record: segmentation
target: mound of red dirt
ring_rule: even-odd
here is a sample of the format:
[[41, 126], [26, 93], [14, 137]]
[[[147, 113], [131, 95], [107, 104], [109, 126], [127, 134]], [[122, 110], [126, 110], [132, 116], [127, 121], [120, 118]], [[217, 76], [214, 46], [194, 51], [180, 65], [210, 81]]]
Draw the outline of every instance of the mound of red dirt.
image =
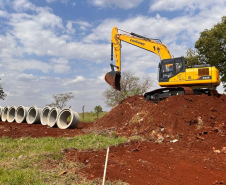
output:
[[[115, 131], [116, 134], [122, 136], [130, 136], [137, 135], [145, 137], [145, 141], [132, 142], [118, 146], [110, 148], [109, 158], [107, 172], [107, 179], [111, 181], [117, 180], [121, 180], [130, 184], [138, 185], [143, 184], [159, 184], [163, 185], [174, 184], [196, 185], [211, 184], [226, 184], [226, 108], [226, 96], [222, 95], [218, 97], [202, 95], [200, 96], [186, 95], [188, 96], [173, 96], [156, 104], [146, 100], [141, 96], [130, 97], [125, 100], [119, 105], [111, 110], [107, 115], [95, 122], [95, 126], [101, 130], [108, 129]], [[106, 154], [106, 150], [96, 151], [76, 151], [70, 150], [65, 152], [65, 159], [69, 161], [80, 162], [86, 166], [76, 173], [83, 173], [89, 179], [97, 178], [102, 178]]]
[[107, 128], [112, 127], [116, 129], [116, 134], [125, 136], [140, 135], [154, 139], [163, 137], [165, 139], [173, 139], [176, 137], [185, 137], [191, 130], [193, 134], [196, 132], [201, 133], [205, 131], [215, 131], [223, 135], [225, 134], [226, 124], [226, 95], [221, 95], [220, 97], [201, 95], [187, 95], [185, 96], [172, 96], [162, 101], [157, 104], [146, 100], [141, 96], [136, 96], [130, 97], [123, 101], [121, 104], [114, 108], [107, 114], [95, 123], [98, 128]]

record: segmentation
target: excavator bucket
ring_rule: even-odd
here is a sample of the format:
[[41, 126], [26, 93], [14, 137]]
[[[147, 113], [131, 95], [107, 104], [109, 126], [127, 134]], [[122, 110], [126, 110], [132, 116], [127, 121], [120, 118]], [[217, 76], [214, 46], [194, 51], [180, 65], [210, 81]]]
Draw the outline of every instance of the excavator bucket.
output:
[[105, 76], [105, 81], [111, 86], [115, 89], [119, 91], [121, 90], [120, 84], [121, 72], [112, 70], [112, 71], [107, 73]]

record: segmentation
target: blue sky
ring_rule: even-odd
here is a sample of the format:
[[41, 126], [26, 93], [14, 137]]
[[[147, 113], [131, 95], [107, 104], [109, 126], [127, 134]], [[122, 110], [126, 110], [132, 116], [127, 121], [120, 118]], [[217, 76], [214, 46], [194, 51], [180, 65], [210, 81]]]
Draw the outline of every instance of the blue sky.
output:
[[[0, 76], [3, 87], [8, 96], [5, 100], [0, 102], [0, 106], [13, 105], [36, 106], [43, 108], [45, 105], [53, 102], [52, 94], [64, 93], [65, 92], [74, 92], [75, 98], [68, 103], [74, 111], [81, 112], [83, 104], [85, 107], [85, 111], [92, 111], [96, 105], [101, 105], [104, 110], [110, 110], [104, 104], [102, 96], [103, 91], [109, 87], [104, 80], [104, 76], [106, 72], [110, 71], [110, 49], [111, 29], [115, 26], [127, 31], [136, 33], [151, 38], [161, 39], [175, 57], [185, 56], [188, 48], [193, 47], [195, 42], [199, 37], [200, 32], [205, 29], [209, 29], [215, 24], [221, 21], [221, 17], [225, 15], [226, 9], [226, 1], [222, 0], [181, 0], [179, 1], [171, 0], [85, 0], [81, 1], [77, 0], [0, 0]], [[131, 71], [141, 78], [145, 75], [150, 75], [153, 80], [153, 85], [151, 89], [158, 88], [157, 80], [157, 67], [159, 59], [156, 55], [125, 43], [123, 43], [122, 54], [122, 71]], [[217, 90], [222, 93], [223, 89], [221, 85]]]

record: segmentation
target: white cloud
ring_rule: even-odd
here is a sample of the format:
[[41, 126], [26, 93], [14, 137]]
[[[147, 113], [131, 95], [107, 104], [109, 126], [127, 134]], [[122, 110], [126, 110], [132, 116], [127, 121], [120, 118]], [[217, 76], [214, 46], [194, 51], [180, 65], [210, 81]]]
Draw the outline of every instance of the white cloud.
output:
[[120, 0], [88, 0], [94, 5], [102, 8], [114, 6], [124, 9], [130, 9], [138, 6], [143, 0], [132, 0], [134, 1], [128, 0], [122, 0], [124, 1]]
[[32, 81], [33, 81], [37, 78], [32, 74], [28, 74], [22, 73], [23, 74], [18, 74], [17, 76], [17, 80], [25, 82]]
[[199, 33], [205, 29], [209, 29], [216, 23], [221, 21], [221, 17], [225, 14], [226, 10], [226, 6], [220, 7], [215, 7], [213, 6], [207, 10], [203, 10], [198, 14], [192, 16], [188, 15], [181, 16], [170, 19], [165, 17], [161, 17], [161, 15], [157, 13], [156, 17], [152, 17], [144, 16], [140, 15], [129, 18], [122, 21], [117, 19], [106, 19], [99, 25], [95, 28], [91, 34], [87, 36], [83, 41], [88, 42], [107, 41], [109, 42], [111, 38], [111, 29], [115, 26], [121, 29], [125, 30], [129, 32], [134, 32], [141, 35], [145, 36], [149, 38], [162, 39], [163, 43], [168, 45], [175, 42], [183, 42], [187, 43], [194, 42], [198, 39]]
[[66, 4], [70, 1], [68, 0], [46, 0], [47, 3], [51, 3], [59, 1], [60, 2]]
[[[81, 42], [71, 42], [71, 37], [66, 34], [67, 30], [63, 25], [61, 18], [53, 14], [50, 9], [46, 8], [36, 8], [36, 14], [18, 13], [11, 14], [7, 23], [10, 27], [9, 34], [6, 36], [0, 36], [3, 40], [6, 46], [9, 42], [11, 44], [5, 48], [0, 48], [0, 55], [6, 55], [6, 53], [9, 57], [12, 53], [16, 53], [22, 55], [25, 53], [30, 55], [34, 54], [38, 56], [49, 56], [67, 58], [74, 58], [93, 61], [97, 63], [101, 61], [105, 55], [106, 51], [110, 47], [105, 45], [96, 43], [94, 44], [85, 44]], [[92, 25], [84, 21], [74, 21], [74, 24], [77, 24], [83, 30]], [[66, 26], [70, 29], [74, 29], [70, 25]], [[17, 50], [17, 52], [13, 52], [13, 50]], [[11, 48], [8, 47], [14, 44]]]
[[201, 9], [202, 10], [208, 8], [208, 7], [216, 5], [221, 6], [221, 5], [225, 6], [225, 1], [221, 0], [214, 0], [216, 1], [208, 0], [204, 0], [206, 1], [200, 0], [182, 0], [178, 1], [172, 0], [151, 0], [150, 11], [163, 11], [163, 10], [167, 11], [182, 10], [180, 9], [186, 10], [193, 11], [197, 9]]
[[68, 31], [68, 33], [73, 34], [75, 33], [75, 29], [73, 27], [73, 22], [72, 21], [68, 21], [68, 22], [66, 26], [66, 27]]
[[0, 17], [8, 17], [8, 13], [5, 11], [0, 10]]
[[18, 11], [29, 10], [35, 10], [36, 9], [35, 5], [31, 3], [27, 0], [17, 0], [13, 1], [13, 8]]
[[67, 30], [68, 33], [70, 34], [74, 34], [75, 32], [75, 27], [74, 29], [73, 24], [76, 26], [77, 25], [78, 25], [80, 30], [84, 31], [87, 30], [88, 27], [91, 27], [91, 24], [87, 23], [89, 22], [83, 21], [68, 21], [66, 26]]
[[62, 20], [57, 16], [51, 13], [46, 9], [39, 9], [38, 13], [37, 15], [19, 14], [12, 14], [10, 20], [8, 24], [12, 26], [13, 29], [10, 31], [14, 38], [18, 39], [20, 43], [23, 47], [24, 48], [24, 52], [31, 54], [42, 55], [49, 55], [54, 54], [54, 51], [50, 50], [52, 49], [50, 48], [55, 49], [55, 47], [60, 47], [60, 45], [65, 44], [66, 40], [60, 37], [58, 37], [55, 33], [55, 29], [57, 28], [63, 30], [64, 30], [64, 28], [62, 24]]
[[[93, 110], [96, 105], [101, 105], [106, 111], [106, 108], [102, 100], [101, 94], [108, 85], [104, 82], [100, 83], [100, 82], [97, 83], [98, 79], [87, 79], [83, 76], [78, 76], [73, 79], [63, 79], [52, 77], [47, 77], [43, 76], [39, 77], [35, 75], [31, 74], [19, 73], [15, 73], [13, 70], [12, 73], [8, 73], [2, 78], [3, 88], [7, 94], [7, 98], [3, 101], [1, 101], [1, 106], [5, 106], [7, 105], [11, 106], [13, 105], [17, 106], [22, 105], [30, 107], [34, 105], [38, 107], [43, 108], [45, 105], [53, 102], [52, 94], [57, 94], [67, 92], [72, 92], [75, 94], [75, 98], [67, 103], [68, 108], [71, 104], [73, 111], [81, 112], [82, 105], [86, 105], [85, 110], [89, 111]], [[65, 85], [65, 81], [68, 82], [72, 82]]]
[[75, 84], [79, 82], [84, 82], [86, 80], [85, 77], [81, 76], [78, 76], [74, 79], [69, 79], [64, 82], [63, 85], [67, 86], [70, 85]]
[[87, 28], [92, 26], [92, 25], [85, 21], [74, 21], [74, 23], [79, 25], [81, 30], [84, 30], [84, 32]]
[[55, 73], [65, 73], [70, 71], [70, 66], [67, 64], [69, 63], [67, 59], [62, 58], [56, 59], [57, 58], [52, 58], [50, 61], [52, 68], [53, 69]]
[[7, 72], [9, 70], [16, 72], [22, 72], [26, 70], [38, 70], [44, 73], [47, 73], [52, 70], [52, 66], [46, 63], [36, 60], [32, 59], [28, 60], [29, 59], [12, 58], [3, 58], [1, 61], [1, 63], [3, 66], [5, 70], [4, 72]]

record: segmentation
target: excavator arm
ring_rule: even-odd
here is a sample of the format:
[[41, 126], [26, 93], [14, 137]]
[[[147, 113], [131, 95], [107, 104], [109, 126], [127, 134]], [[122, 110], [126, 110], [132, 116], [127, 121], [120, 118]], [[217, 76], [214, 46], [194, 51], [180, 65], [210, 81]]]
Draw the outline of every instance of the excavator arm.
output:
[[[147, 38], [134, 33], [129, 33], [122, 30], [125, 34], [119, 34], [118, 31], [119, 30], [116, 26], [112, 29], [111, 46], [111, 60], [113, 60], [113, 54], [115, 57], [115, 65], [111, 64], [111, 67], [112, 71], [106, 74], [105, 77], [106, 82], [114, 88], [120, 91], [121, 90], [120, 86], [121, 70], [121, 41], [123, 41], [151, 52], [159, 56], [161, 60], [165, 59], [169, 59], [173, 57], [172, 56], [167, 47], [163, 44], [162, 44], [160, 40]], [[116, 68], [116, 71], [113, 69]]]

